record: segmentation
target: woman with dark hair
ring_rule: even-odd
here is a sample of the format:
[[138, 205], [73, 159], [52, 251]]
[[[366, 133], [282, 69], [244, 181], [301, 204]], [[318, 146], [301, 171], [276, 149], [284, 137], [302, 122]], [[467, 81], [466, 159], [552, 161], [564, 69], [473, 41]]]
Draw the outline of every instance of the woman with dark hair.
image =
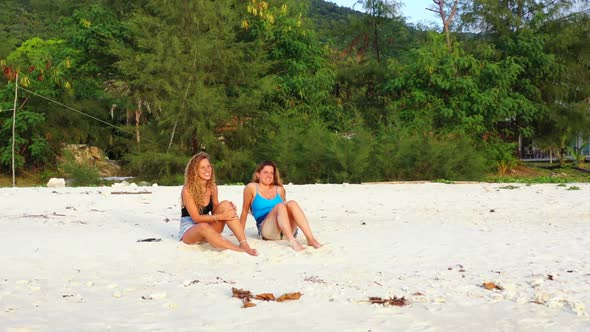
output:
[[250, 183], [245, 187], [243, 195], [243, 203], [240, 221], [243, 228], [245, 228], [248, 212], [252, 211], [260, 237], [265, 240], [280, 240], [284, 238], [288, 240], [289, 244], [294, 250], [299, 251], [305, 248], [297, 241], [296, 237], [298, 228], [303, 232], [307, 240], [307, 244], [317, 249], [323, 246], [314, 237], [306, 217], [298, 203], [292, 200], [287, 202], [286, 195], [277, 165], [272, 161], [265, 161], [257, 166]]
[[[218, 193], [214, 171], [211, 165], [210, 158], [206, 153], [201, 152], [193, 156], [188, 163], [185, 170], [185, 179], [181, 195], [181, 206], [182, 204], [179, 236], [180, 240], [188, 244], [207, 242], [215, 248], [245, 252], [251, 255], [257, 255], [256, 250], [249, 247], [240, 221], [237, 217], [237, 211], [235, 205], [229, 201], [218, 202]], [[221, 233], [227, 223], [239, 242], [239, 246], [224, 238]]]

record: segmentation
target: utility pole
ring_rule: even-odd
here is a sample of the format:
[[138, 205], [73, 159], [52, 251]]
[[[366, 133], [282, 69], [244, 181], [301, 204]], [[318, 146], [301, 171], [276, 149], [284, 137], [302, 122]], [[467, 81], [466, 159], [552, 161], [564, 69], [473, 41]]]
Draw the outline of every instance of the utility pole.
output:
[[15, 180], [15, 136], [16, 114], [17, 105], [18, 83], [18, 79], [19, 75], [17, 71], [15, 82], [15, 95], [13, 109], [13, 113], [12, 134], [12, 187], [16, 187]]

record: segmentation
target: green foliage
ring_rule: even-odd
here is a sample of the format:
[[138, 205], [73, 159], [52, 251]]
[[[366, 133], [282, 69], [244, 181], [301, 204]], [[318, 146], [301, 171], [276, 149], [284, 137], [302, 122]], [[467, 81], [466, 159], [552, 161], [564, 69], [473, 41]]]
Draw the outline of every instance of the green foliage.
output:
[[568, 190], [581, 190], [581, 188], [577, 186], [571, 186], [566, 189]]
[[[588, 42], [590, 27], [590, 17], [587, 11], [576, 12], [575, 4], [580, 2], [575, 0], [555, 1], [546, 0], [538, 1], [506, 1], [479, 0], [475, 1], [464, 1], [462, 20], [466, 25], [481, 31], [478, 41], [484, 38], [493, 41], [497, 46], [497, 58], [511, 59], [523, 69], [512, 89], [523, 97], [521, 105], [525, 111], [518, 117], [513, 119], [512, 126], [518, 128], [524, 124], [528, 127], [519, 130], [526, 136], [535, 136], [535, 144], [545, 150], [551, 150], [563, 160], [563, 152], [566, 148], [566, 144], [580, 134], [586, 134], [590, 121], [587, 100], [590, 87], [587, 83], [590, 76], [590, 68], [587, 61], [589, 53]], [[534, 124], [534, 133], [532, 128], [527, 126]]]
[[27, 39], [38, 17], [27, 8], [23, 1], [13, 0], [5, 0], [0, 8], [0, 40], [4, 41], [0, 45], [0, 59], [4, 59], [22, 42]]
[[60, 176], [57, 170], [47, 168], [39, 172], [39, 177], [42, 183], [46, 183], [52, 178]]
[[[346, 122], [360, 117], [369, 130], [374, 130], [382, 125], [391, 125], [391, 118], [387, 109], [389, 101], [396, 98], [386, 88], [387, 82], [390, 78], [390, 71], [387, 66], [389, 59], [400, 59], [405, 57], [408, 50], [414, 48], [423, 34], [405, 24], [402, 18], [395, 16], [397, 9], [393, 1], [357, 1], [355, 8], [363, 13], [350, 14], [346, 23], [338, 30], [322, 31], [322, 35], [332, 36], [337, 33], [338, 37], [332, 37], [338, 48], [330, 54], [336, 70], [334, 93], [340, 111], [339, 116]], [[337, 129], [347, 131], [346, 127], [337, 127]]]
[[238, 150], [231, 151], [227, 149], [216, 149], [212, 157], [213, 159], [213, 164], [216, 174], [216, 180], [218, 184], [225, 184], [246, 183], [250, 182], [252, 173], [256, 166], [256, 162], [252, 155], [252, 151]]
[[[59, 21], [59, 26], [63, 31], [62, 35], [65, 43], [76, 50], [73, 69], [73, 84], [76, 96], [85, 99], [91, 97], [104, 101], [109, 101], [114, 96], [109, 96], [105, 88], [114, 78], [115, 72], [114, 64], [116, 60], [111, 49], [114, 40], [118, 40], [124, 37], [126, 33], [123, 22], [119, 20], [113, 8], [109, 8], [97, 4], [74, 10], [71, 15]], [[111, 105], [105, 103], [103, 107], [108, 109]]]
[[481, 148], [487, 152], [488, 170], [491, 171], [496, 171], [501, 176], [505, 176], [518, 165], [518, 160], [515, 153], [517, 147], [517, 143], [507, 143], [497, 137], [490, 136], [487, 140], [481, 143]]
[[[308, 119], [295, 113], [287, 117], [275, 115], [266, 120], [276, 125], [276, 130], [266, 133], [264, 137], [260, 137], [254, 148], [255, 153], [254, 158], [257, 162], [267, 159], [277, 160], [282, 176], [287, 182], [300, 183], [326, 183], [359, 182], [379, 178], [378, 174], [370, 165], [370, 158], [373, 146], [373, 136], [360, 128], [343, 133], [331, 131], [321, 120]], [[254, 168], [253, 165], [247, 173], [248, 178]]]
[[511, 190], [520, 188], [517, 186], [512, 185], [508, 185], [506, 186], [502, 186], [498, 188], [501, 189], [506, 189]]
[[568, 180], [564, 178], [552, 176], [547, 176], [525, 177], [513, 177], [495, 176], [491, 176], [484, 179], [488, 182], [499, 183], [524, 183], [528, 184], [529, 183], [534, 184], [557, 183], [566, 183]]
[[429, 130], [464, 133], [476, 138], [490, 132], [496, 132], [499, 125], [504, 124], [508, 119], [522, 118], [518, 131], [511, 134], [528, 131], [536, 111], [535, 104], [513, 88], [524, 68], [510, 58], [495, 61], [492, 57], [495, 51], [491, 45], [485, 46], [478, 56], [466, 53], [459, 43], [455, 45], [453, 51], [448, 52], [443, 36], [432, 34], [430, 43], [412, 51], [404, 63], [392, 60], [389, 66], [392, 72], [392, 78], [386, 86], [398, 97], [390, 104], [389, 122], [422, 130]]
[[[102, 147], [110, 157], [123, 158], [129, 163], [128, 171], [162, 184], [180, 184], [185, 163], [190, 155], [203, 150], [211, 153], [219, 183], [247, 182], [256, 163], [264, 159], [278, 160], [286, 182], [307, 183], [381, 181], [385, 180], [482, 179], [485, 172], [506, 174], [518, 164], [516, 152], [518, 137], [533, 138], [536, 146], [562, 152], [577, 135], [587, 136], [590, 123], [587, 98], [590, 94], [589, 14], [568, 12], [573, 1], [496, 1], [490, 0], [464, 1], [461, 20], [451, 27], [477, 26], [478, 33], [453, 33], [454, 47], [450, 52], [443, 36], [409, 27], [395, 12], [395, 1], [358, 1], [357, 11], [339, 8], [319, 0], [244, 1], [228, 0], [160, 1], [156, 0], [122, 1], [7, 0], [0, 10], [0, 62], [4, 74], [0, 79], [0, 142], [0, 169], [6, 170], [10, 162], [10, 116], [16, 71], [24, 87], [66, 105], [68, 109], [26, 92], [19, 92], [17, 142], [19, 170], [53, 167], [55, 157], [50, 148], [63, 143], [84, 143]], [[135, 133], [135, 137], [104, 126], [106, 122]], [[549, 176], [522, 181], [562, 181]], [[92, 119], [74, 112], [71, 108], [90, 114]], [[510, 179], [500, 175], [494, 180]]]
[[360, 54], [370, 53], [372, 59], [378, 63], [382, 62], [384, 58], [384, 52], [396, 45], [393, 41], [399, 38], [404, 29], [400, 29], [402, 20], [395, 17], [398, 5], [395, 1], [387, 0], [358, 0], [356, 3], [360, 10], [364, 10], [364, 14], [357, 17], [358, 23], [352, 25], [357, 29], [354, 35], [355, 39], [352, 43], [351, 48], [356, 48]]
[[377, 145], [379, 147], [374, 154], [373, 167], [379, 167], [382, 179], [389, 180], [429, 180], [442, 178], [452, 180], [477, 180], [482, 178], [486, 170], [486, 160], [484, 154], [476, 149], [476, 147], [468, 137], [457, 135], [448, 135], [414, 132], [407, 130], [399, 130], [399, 132], [386, 134], [380, 139], [382, 143]]
[[[352, 122], [357, 126], [359, 122], [358, 118], [361, 118], [363, 123], [370, 128], [377, 128], [381, 125], [389, 125], [391, 122], [385, 106], [388, 99], [388, 94], [384, 88], [384, 83], [387, 78], [387, 67], [374, 61], [369, 61], [358, 63], [351, 58], [347, 58], [337, 63], [338, 69], [338, 73], [336, 81], [336, 91], [337, 101], [342, 113], [343, 123]], [[342, 130], [349, 130], [345, 125]]]
[[265, 139], [258, 140], [262, 143], [255, 146], [256, 153], [255, 157], [258, 162], [267, 159], [276, 160], [278, 164], [285, 181], [296, 183], [307, 183], [330, 182], [331, 173], [329, 169], [334, 163], [334, 157], [329, 151], [334, 146], [335, 134], [330, 131], [319, 121], [308, 120], [300, 114], [293, 114], [283, 117], [276, 114], [269, 119], [275, 124], [276, 130], [270, 131]]
[[586, 83], [590, 80], [590, 68], [588, 60], [590, 56], [590, 50], [587, 46], [590, 32], [590, 15], [574, 14], [567, 19], [550, 22], [542, 28], [547, 35], [546, 48], [552, 52], [564, 66], [559, 78], [560, 84], [549, 84], [545, 86], [544, 93], [546, 100], [554, 100], [555, 102], [549, 104], [550, 110], [546, 115], [537, 122], [537, 140], [540, 146], [546, 150], [551, 150], [563, 160], [562, 152], [567, 148], [567, 144], [581, 135], [588, 136], [590, 125], [590, 114], [588, 110], [588, 97], [590, 93], [590, 84]]
[[75, 187], [80, 186], [95, 186], [100, 184], [101, 180], [99, 175], [99, 171], [96, 167], [77, 163], [74, 157], [70, 152], [66, 152], [63, 157], [59, 165], [59, 168], [63, 174], [69, 181], [70, 185]]
[[127, 155], [126, 160], [128, 163], [126, 167], [129, 172], [136, 175], [139, 179], [166, 185], [181, 185], [184, 181], [184, 170], [189, 158], [185, 155], [174, 153], [162, 153], [149, 151], [147, 152], [139, 152]]
[[69, 71], [72, 65], [72, 58], [75, 54], [75, 50], [66, 46], [63, 40], [43, 40], [37, 36], [24, 42], [6, 58], [6, 63], [3, 67], [19, 73], [19, 84], [24, 87], [37, 90], [37, 92], [47, 96], [56, 96], [58, 88], [68, 90], [71, 88], [71, 79], [69, 76]]
[[327, 104], [326, 100], [330, 98], [335, 76], [335, 72], [328, 60], [328, 49], [320, 45], [314, 32], [309, 29], [302, 18], [302, 13], [306, 11], [303, 3], [295, 1], [287, 1], [283, 3], [254, 1], [246, 7], [250, 15], [245, 21], [249, 35], [262, 45], [262, 60], [269, 63], [270, 75], [276, 87], [264, 97], [265, 101], [260, 107], [276, 111], [292, 109], [304, 115], [322, 118], [326, 121], [334, 121], [336, 108]]
[[520, 32], [525, 29], [535, 29], [547, 21], [559, 19], [561, 15], [568, 12], [577, 1], [575, 0], [562, 0], [558, 1], [550, 0], [506, 0], [502, 1], [490, 0], [477, 0], [473, 1], [462, 1], [462, 21], [466, 27], [470, 28], [492, 36], [501, 40], [509, 38], [511, 34]]
[[[25, 41], [17, 48], [9, 54], [2, 67], [8, 84], [0, 92], [1, 108], [7, 107], [10, 101], [14, 100], [14, 83], [18, 73], [19, 86], [34, 90], [39, 93], [49, 97], [55, 97], [61, 92], [69, 92], [71, 88], [71, 79], [69, 75], [72, 63], [71, 58], [75, 53], [72, 49], [67, 47], [62, 40], [53, 39], [47, 40], [35, 37]], [[44, 105], [40, 107], [40, 101], [25, 90], [19, 90], [16, 117], [16, 152], [15, 163], [18, 168], [33, 168], [45, 166], [53, 163], [55, 157], [51, 150], [49, 137], [48, 133], [52, 131], [53, 122], [49, 121], [47, 115], [55, 116], [48, 111], [53, 108], [43, 101]], [[8, 118], [10, 112], [0, 113], [0, 139], [10, 140], [10, 144], [0, 147], [0, 166], [9, 165], [11, 161], [12, 119]], [[63, 128], [54, 128], [58, 132], [64, 133]]]
[[335, 174], [333, 180], [335, 183], [348, 182], [359, 183], [363, 181], [380, 180], [380, 175], [371, 165], [371, 158], [376, 144], [376, 140], [372, 134], [361, 127], [349, 132], [336, 134], [336, 143], [333, 149], [333, 153], [336, 163]]
[[[43, 114], [23, 110], [16, 113], [15, 130], [15, 168], [19, 169], [23, 168], [26, 164], [40, 166], [46, 164], [52, 155], [50, 147], [48, 143], [42, 135], [42, 128], [45, 123], [45, 118]], [[0, 168], [8, 169], [12, 163], [12, 112], [0, 113], [0, 140], [8, 144], [0, 146]]]
[[347, 7], [340, 7], [334, 3], [320, 0], [311, 0], [309, 8], [309, 19], [313, 25], [313, 29], [318, 32], [318, 36], [322, 42], [333, 44], [335, 44], [340, 48], [344, 46], [344, 40], [348, 35], [347, 33], [343, 33], [343, 29], [350, 26], [352, 20], [355, 15], [359, 15], [360, 13]]
[[[4, 167], [3, 168], [8, 170], [12, 163], [12, 138], [8, 141], [8, 145], [0, 149], [0, 162]], [[19, 154], [15, 153], [14, 158], [15, 169], [19, 169], [23, 167], [25, 163], [25, 158]], [[24, 140], [15, 139], [16, 144], [22, 144]]]
[[[146, 1], [147, 5], [137, 11], [123, 24], [128, 37], [112, 41], [111, 53], [116, 59], [113, 65], [117, 72], [117, 77], [108, 88], [119, 111], [135, 115], [133, 120], [138, 134], [143, 130], [153, 130], [159, 142], [169, 142], [170, 147], [188, 154], [196, 153], [204, 148], [210, 149], [221, 134], [219, 129], [228, 126], [233, 126], [242, 116], [246, 117], [255, 112], [260, 102], [254, 99], [261, 94], [257, 88], [264, 83], [257, 81], [261, 65], [257, 64], [259, 60], [255, 51], [249, 49], [250, 41], [237, 42], [242, 4], [238, 6], [231, 0], [213, 1], [198, 0], [187, 2], [175, 1], [163, 7], [160, 1]], [[141, 125], [147, 121], [157, 124], [147, 129]]]
[[583, 166], [585, 162], [586, 155], [583, 152], [584, 148], [588, 146], [587, 142], [581, 146], [576, 148], [577, 147], [571, 148], [573, 147], [567, 147], [570, 154], [574, 160], [575, 165], [579, 167]]

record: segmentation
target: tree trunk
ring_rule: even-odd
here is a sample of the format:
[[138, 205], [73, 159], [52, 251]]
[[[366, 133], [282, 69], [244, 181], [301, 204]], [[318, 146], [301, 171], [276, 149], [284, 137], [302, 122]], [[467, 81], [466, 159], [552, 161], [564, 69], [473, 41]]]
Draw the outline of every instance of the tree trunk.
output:
[[442, 23], [444, 32], [446, 36], [446, 39], [448, 50], [451, 51], [452, 47], [450, 32], [450, 25], [456, 12], [457, 7], [458, 3], [458, 0], [454, 0], [453, 6], [450, 13], [448, 17], [447, 16], [445, 10], [444, 11], [445, 0], [433, 0], [433, 3], [438, 7], [434, 9], [428, 7], [427, 10], [437, 13], [441, 18]]
[[141, 107], [142, 102], [140, 99], [137, 104], [137, 109], [135, 112], [135, 121], [136, 137], [136, 141], [138, 145], [141, 143], [140, 128], [140, 121], [142, 112]]
[[[174, 125], [172, 131], [169, 143], [167, 148], [166, 153], [168, 153], [170, 149], [174, 139], [180, 115], [184, 110], [185, 107], [188, 94], [194, 75], [191, 74], [189, 78], [187, 86], [185, 90], [184, 97], [179, 112], [176, 117]], [[197, 54], [198, 52], [196, 50], [195, 52], [192, 65], [192, 71], [194, 74], [196, 67]]]
[[199, 152], [200, 152], [198, 138], [198, 134], [197, 130], [194, 130], [192, 135], [191, 138], [191, 145], [192, 153], [195, 154]]
[[378, 25], [377, 20], [375, 17], [374, 28], [374, 42], [377, 60], [378, 64], [379, 63], [381, 62], [380, 55], [379, 41], [378, 34]]
[[16, 118], [16, 114], [18, 95], [18, 76], [19, 76], [18, 72], [17, 72], [15, 80], [15, 93], [13, 109], [12, 133], [12, 187], [16, 187], [15, 180], [15, 136]]

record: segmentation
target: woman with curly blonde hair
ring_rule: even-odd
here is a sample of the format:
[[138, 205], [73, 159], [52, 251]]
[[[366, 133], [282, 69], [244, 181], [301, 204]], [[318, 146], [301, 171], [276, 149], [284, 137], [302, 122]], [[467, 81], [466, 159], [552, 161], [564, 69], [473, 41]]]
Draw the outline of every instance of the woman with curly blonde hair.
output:
[[257, 166], [253, 174], [252, 181], [245, 188], [243, 194], [243, 203], [240, 221], [243, 228], [245, 228], [248, 213], [251, 212], [255, 219], [260, 237], [265, 240], [280, 240], [285, 238], [293, 249], [297, 251], [305, 249], [296, 239], [297, 229], [300, 229], [306, 237], [307, 244], [317, 249], [324, 246], [315, 239], [305, 215], [303, 211], [297, 202], [293, 200], [286, 201], [286, 192], [283, 185], [278, 168], [275, 162], [271, 161], [264, 161]]
[[[229, 201], [218, 202], [218, 192], [213, 169], [208, 154], [201, 152], [192, 157], [185, 168], [185, 180], [181, 195], [181, 203], [182, 207], [179, 236], [180, 240], [188, 244], [207, 242], [215, 248], [245, 252], [251, 255], [257, 255], [256, 250], [249, 247], [245, 235], [244, 230], [238, 218], [235, 205]], [[224, 238], [221, 234], [226, 224], [232, 230], [239, 242], [239, 246]]]

